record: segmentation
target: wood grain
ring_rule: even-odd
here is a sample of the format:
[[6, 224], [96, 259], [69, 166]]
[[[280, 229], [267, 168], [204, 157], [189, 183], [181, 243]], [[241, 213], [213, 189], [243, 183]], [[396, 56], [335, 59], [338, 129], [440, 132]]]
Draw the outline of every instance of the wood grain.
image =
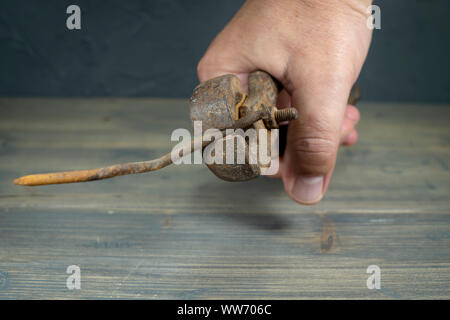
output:
[[[42, 99], [0, 98], [0, 299], [140, 298], [153, 299], [267, 298], [282, 299], [318, 298], [381, 299], [450, 298], [450, 107], [442, 105], [361, 104], [362, 119], [359, 126], [360, 140], [357, 146], [341, 150], [328, 194], [320, 204], [310, 207], [298, 205], [289, 200], [278, 180], [263, 178], [244, 183], [221, 182], [202, 165], [172, 166], [157, 172], [81, 184], [26, 188], [13, 185], [13, 179], [26, 174], [59, 170], [93, 168], [117, 163], [150, 159], [166, 153], [175, 143], [170, 141], [170, 133], [177, 128], [189, 128], [187, 100], [154, 99]], [[381, 267], [381, 290], [367, 290], [367, 267], [373, 264]], [[81, 267], [81, 290], [68, 290], [66, 269], [70, 264]]]

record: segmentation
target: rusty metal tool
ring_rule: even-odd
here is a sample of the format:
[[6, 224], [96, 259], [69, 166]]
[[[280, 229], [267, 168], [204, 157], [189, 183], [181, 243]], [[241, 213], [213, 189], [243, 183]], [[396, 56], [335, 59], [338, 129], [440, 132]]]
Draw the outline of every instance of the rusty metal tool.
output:
[[[273, 80], [266, 72], [255, 72], [250, 76], [248, 97], [242, 92], [239, 79], [233, 75], [224, 75], [202, 83], [195, 89], [190, 101], [190, 112], [192, 121], [203, 120], [203, 129], [215, 128], [224, 131], [229, 128], [236, 129], [243, 129], [251, 127], [266, 128], [266, 124], [274, 128], [280, 122], [296, 119], [296, 110], [292, 108], [279, 111], [275, 106], [278, 91]], [[29, 175], [14, 179], [14, 184], [29, 186], [83, 182], [112, 178], [117, 176], [155, 171], [172, 164], [171, 151], [161, 157], [153, 160], [115, 165], [103, 168]], [[220, 177], [227, 180], [239, 181], [246, 180], [257, 176], [258, 170], [254, 165], [240, 165], [229, 167], [210, 165], [210, 169]], [[178, 155], [181, 157], [200, 148], [204, 148], [210, 143], [218, 143], [218, 141], [205, 141], [202, 136], [201, 143], [195, 140], [191, 141], [191, 145], [187, 153]]]
[[[217, 141], [210, 141], [201, 137], [201, 141], [192, 140], [186, 153], [179, 154], [180, 158], [198, 149], [204, 149], [209, 143], [224, 143], [228, 137], [225, 133], [225, 129], [242, 129], [253, 128], [257, 130], [265, 130], [270, 140], [271, 130], [277, 128], [280, 123], [296, 119], [297, 115], [295, 108], [277, 109], [276, 104], [280, 87], [270, 75], [260, 70], [249, 75], [248, 82], [248, 96], [242, 90], [240, 80], [234, 75], [223, 75], [201, 83], [194, 90], [190, 102], [190, 115], [191, 121], [202, 121], [202, 135], [207, 129], [214, 128], [222, 130], [223, 138]], [[15, 179], [14, 183], [18, 185], [31, 186], [83, 182], [105, 179], [123, 175], [149, 172], [161, 169], [173, 163], [170, 152], [154, 160], [113, 165], [108, 167], [93, 169], [28, 175]], [[210, 170], [219, 178], [229, 181], [243, 181], [255, 178], [261, 174], [261, 169], [266, 165], [258, 164], [253, 164], [248, 161], [248, 142], [245, 141], [246, 160], [244, 164], [207, 164]], [[353, 90], [348, 102], [355, 103], [359, 96], [359, 90]], [[238, 152], [235, 146], [235, 154]]]

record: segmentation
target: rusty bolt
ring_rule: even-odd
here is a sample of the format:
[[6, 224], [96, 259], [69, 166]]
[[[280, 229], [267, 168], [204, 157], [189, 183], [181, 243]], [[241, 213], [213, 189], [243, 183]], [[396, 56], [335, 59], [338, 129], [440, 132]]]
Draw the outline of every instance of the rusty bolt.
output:
[[276, 120], [278, 124], [285, 121], [295, 120], [297, 117], [297, 110], [294, 108], [284, 108], [286, 109], [277, 110], [275, 113], [275, 120]]
[[269, 110], [268, 115], [264, 120], [265, 125], [269, 129], [274, 129], [278, 128], [280, 123], [287, 121], [294, 120], [297, 118], [297, 110], [294, 108], [287, 108], [279, 110], [275, 107], [269, 107], [268, 110]]

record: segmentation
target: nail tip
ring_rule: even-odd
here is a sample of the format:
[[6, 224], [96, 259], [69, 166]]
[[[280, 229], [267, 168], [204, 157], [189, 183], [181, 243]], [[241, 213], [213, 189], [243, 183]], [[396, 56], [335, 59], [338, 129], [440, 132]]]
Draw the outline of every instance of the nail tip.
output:
[[324, 195], [322, 193], [318, 198], [312, 201], [305, 201], [298, 199], [297, 199], [293, 197], [293, 200], [298, 203], [302, 205], [305, 205], [310, 206], [314, 205], [318, 203], [323, 199]]
[[318, 177], [297, 177], [291, 189], [290, 195], [293, 200], [301, 204], [308, 205], [312, 205], [318, 203], [323, 197], [323, 189], [324, 179], [323, 175]]

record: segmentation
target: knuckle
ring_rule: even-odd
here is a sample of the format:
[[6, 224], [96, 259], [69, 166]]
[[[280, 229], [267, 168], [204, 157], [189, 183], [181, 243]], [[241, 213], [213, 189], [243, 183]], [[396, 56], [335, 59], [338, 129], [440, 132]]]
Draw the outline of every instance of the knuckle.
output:
[[306, 138], [301, 138], [296, 141], [295, 146], [295, 151], [301, 153], [315, 155], [319, 157], [323, 157], [327, 158], [333, 154], [334, 147], [334, 143], [326, 138], [318, 137], [304, 137]]
[[301, 162], [304, 166], [306, 170], [312, 173], [324, 173], [330, 169], [333, 163], [334, 157], [336, 153], [336, 149], [334, 141], [330, 141], [330, 140], [319, 137], [308, 137], [299, 139], [295, 142], [294, 151]]
[[336, 138], [335, 130], [323, 127], [323, 123], [319, 125], [310, 125], [302, 130], [298, 136], [294, 138], [292, 146], [295, 157], [300, 171], [309, 174], [326, 174], [333, 167], [337, 152], [339, 142]]

